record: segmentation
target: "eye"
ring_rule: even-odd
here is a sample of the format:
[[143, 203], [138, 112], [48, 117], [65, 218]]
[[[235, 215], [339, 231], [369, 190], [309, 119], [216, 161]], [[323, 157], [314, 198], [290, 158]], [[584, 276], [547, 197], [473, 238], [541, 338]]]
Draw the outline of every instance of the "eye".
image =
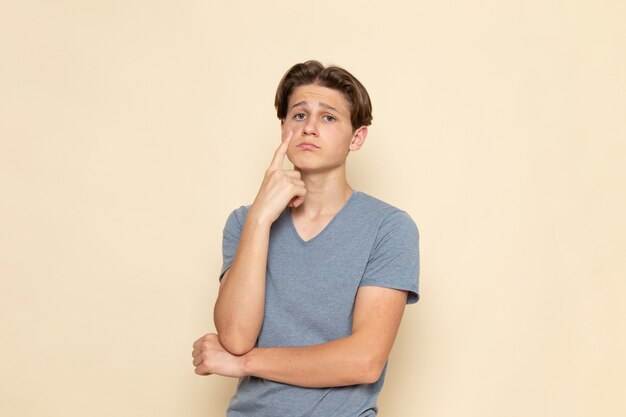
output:
[[326, 115], [323, 117], [325, 121], [331, 122], [336, 120], [336, 118], [330, 115]]
[[306, 114], [302, 113], [298, 113], [294, 115], [294, 118], [297, 120], [304, 120], [306, 118]]

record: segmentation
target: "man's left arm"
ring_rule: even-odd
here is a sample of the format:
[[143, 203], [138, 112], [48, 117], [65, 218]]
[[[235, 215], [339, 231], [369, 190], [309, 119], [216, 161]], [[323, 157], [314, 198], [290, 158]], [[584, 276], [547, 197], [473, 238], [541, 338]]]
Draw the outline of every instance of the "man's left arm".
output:
[[215, 334], [208, 334], [195, 342], [193, 352], [195, 372], [200, 375], [216, 374], [233, 377], [253, 376], [281, 383], [312, 388], [342, 386], [377, 382], [386, 363], [398, 330], [407, 300], [407, 291], [374, 286], [363, 286], [358, 289], [354, 308], [352, 334], [347, 337], [316, 345], [300, 347], [285, 347], [255, 348], [241, 356], [232, 355], [223, 348]]

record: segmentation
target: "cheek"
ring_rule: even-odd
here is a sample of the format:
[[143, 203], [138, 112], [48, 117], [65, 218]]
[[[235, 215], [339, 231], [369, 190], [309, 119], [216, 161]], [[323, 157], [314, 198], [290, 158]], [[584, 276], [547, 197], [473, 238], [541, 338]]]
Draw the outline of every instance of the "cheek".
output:
[[286, 122], [283, 126], [283, 135], [287, 135], [289, 131], [293, 131], [294, 135], [294, 137], [298, 135], [300, 133], [301, 129], [296, 123], [290, 122]]

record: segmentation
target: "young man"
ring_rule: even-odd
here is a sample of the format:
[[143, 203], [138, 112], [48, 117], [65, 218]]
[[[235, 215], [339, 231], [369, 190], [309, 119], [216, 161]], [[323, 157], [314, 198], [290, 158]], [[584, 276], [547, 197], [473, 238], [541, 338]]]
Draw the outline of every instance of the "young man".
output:
[[[383, 383], [387, 360], [406, 304], [418, 300], [418, 231], [410, 217], [399, 209], [351, 188], [346, 179], [346, 160], [349, 153], [360, 149], [365, 142], [372, 117], [369, 95], [361, 83], [348, 72], [338, 67], [325, 67], [316, 60], [294, 65], [285, 75], [278, 86], [275, 102], [282, 132], [282, 141], [275, 153], [252, 206], [237, 208], [227, 219], [223, 240], [223, 264], [220, 288], [214, 312], [217, 334], [207, 334], [194, 343], [193, 362], [198, 375], [215, 374], [241, 378], [227, 412], [228, 417], [373, 416], [377, 414], [377, 398]], [[294, 170], [282, 169], [285, 156], [294, 164]]]

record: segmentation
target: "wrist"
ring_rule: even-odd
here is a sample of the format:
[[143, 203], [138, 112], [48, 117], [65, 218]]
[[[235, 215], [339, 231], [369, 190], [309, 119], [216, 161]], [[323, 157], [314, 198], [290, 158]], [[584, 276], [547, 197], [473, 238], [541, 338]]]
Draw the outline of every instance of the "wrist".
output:
[[254, 227], [267, 228], [269, 229], [275, 220], [264, 214], [259, 212], [253, 205], [249, 210], [245, 220], [247, 224]]
[[244, 377], [247, 376], [255, 376], [254, 369], [255, 360], [257, 355], [256, 355], [258, 348], [254, 348], [242, 356], [241, 357], [241, 371]]

